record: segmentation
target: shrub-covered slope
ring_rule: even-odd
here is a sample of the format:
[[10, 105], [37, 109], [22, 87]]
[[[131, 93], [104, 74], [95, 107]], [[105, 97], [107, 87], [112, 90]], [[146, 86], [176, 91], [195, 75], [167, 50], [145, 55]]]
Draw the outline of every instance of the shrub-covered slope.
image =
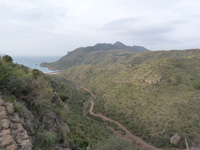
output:
[[41, 72], [37, 70], [33, 70], [21, 65], [15, 64], [12, 62], [12, 58], [9, 56], [4, 56], [0, 58], [0, 88], [1, 96], [4, 101], [8, 101], [14, 104], [15, 109], [19, 115], [20, 121], [27, 132], [31, 140], [34, 149], [46, 149], [55, 148], [55, 146], [66, 148], [69, 147], [69, 140], [68, 136], [69, 130], [67, 123], [67, 119], [68, 107], [64, 104], [53, 90], [47, 81], [45, 75]]
[[[169, 51], [147, 52], [129, 55], [120, 57], [116, 63], [108, 65], [104, 67], [100, 67], [93, 65], [81, 65], [70, 68], [60, 75], [64, 78], [69, 78], [81, 81], [88, 88], [97, 94], [97, 99], [95, 102], [95, 110], [104, 114], [120, 122], [129, 128], [134, 133], [158, 147], [185, 147], [184, 138], [194, 142], [199, 143], [200, 132], [200, 110], [200, 96], [199, 92], [200, 88], [200, 80], [199, 76], [200, 72], [200, 50], [186, 50], [184, 51]], [[177, 132], [182, 138], [178, 145], [174, 145], [170, 144], [170, 138]]]
[[[7, 56], [0, 57], [0, 105], [4, 104], [0, 108], [0, 149], [22, 149], [44, 150], [53, 149], [51, 150], [57, 149], [61, 150], [66, 148], [70, 150], [85, 150], [95, 146], [98, 142], [102, 141], [103, 142], [111, 136], [114, 137], [112, 131], [104, 127], [105, 125], [101, 122], [82, 116], [83, 110], [83, 104], [89, 97], [88, 93], [85, 92], [76, 86], [73, 82], [69, 81], [64, 78], [55, 76], [49, 76], [44, 74], [38, 70], [33, 70], [22, 65], [14, 64], [11, 57], [6, 55]], [[6, 123], [10, 121], [11, 134], [8, 134], [8, 126], [4, 124], [6, 119], [2, 120], [2, 112], [7, 105], [14, 105], [15, 112], [7, 117]], [[125, 141], [120, 142], [129, 148], [127, 149], [135, 149]], [[113, 140], [107, 142], [107, 148], [112, 147]], [[7, 137], [11, 138], [11, 135], [15, 141], [10, 142], [6, 139]], [[20, 144], [25, 142], [26, 148]], [[23, 138], [28, 135], [27, 139]], [[14, 143], [14, 146], [9, 144]]]
[[[82, 87], [75, 81], [73, 82], [69, 80], [64, 76], [64, 77], [56, 75], [54, 76], [51, 75], [47, 78], [49, 78], [49, 83], [51, 83], [53, 89], [61, 96], [63, 92], [69, 96], [66, 102], [69, 107], [70, 107], [70, 111], [68, 119], [68, 124], [70, 128], [71, 132], [70, 137], [73, 142], [73, 144], [69, 146], [74, 150], [78, 149], [76, 150], [83, 149], [81, 150], [89, 149], [90, 146], [93, 149], [109, 150], [113, 149], [113, 150], [117, 148], [124, 149], [125, 146], [127, 150], [138, 150], [141, 148], [136, 148], [132, 146], [129, 142], [124, 139], [120, 137], [116, 138], [116, 134], [115, 136], [110, 128], [116, 128], [114, 130], [121, 133], [121, 130], [112, 125], [107, 122], [101, 122], [104, 120], [91, 116], [88, 111], [86, 117], [83, 112], [84, 104], [84, 102], [88, 101], [91, 95], [89, 93], [82, 89]], [[86, 108], [89, 112], [88, 108], [90, 107]], [[104, 144], [105, 142], [106, 140], [106, 144]]]

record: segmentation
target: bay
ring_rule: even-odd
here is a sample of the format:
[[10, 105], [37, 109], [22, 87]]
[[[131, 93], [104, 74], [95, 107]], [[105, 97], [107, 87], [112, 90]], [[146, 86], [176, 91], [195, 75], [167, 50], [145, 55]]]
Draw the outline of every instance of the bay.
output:
[[15, 63], [23, 65], [33, 69], [37, 69], [43, 72], [43, 73], [47, 73], [56, 72], [45, 67], [41, 67], [40, 64], [43, 62], [54, 62], [58, 60], [61, 56], [12, 56], [13, 59]]

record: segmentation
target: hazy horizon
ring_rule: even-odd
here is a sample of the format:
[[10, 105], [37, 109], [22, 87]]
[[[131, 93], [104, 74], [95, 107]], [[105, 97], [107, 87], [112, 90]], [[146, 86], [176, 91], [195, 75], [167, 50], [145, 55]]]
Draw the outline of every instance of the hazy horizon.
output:
[[38, 56], [42, 55], [47, 56], [61, 56], [66, 55], [68, 51], [72, 51], [77, 48], [80, 47], [92, 46], [98, 43], [113, 43], [119, 41], [129, 46], [136, 45], [145, 47], [151, 50], [164, 50], [181, 49], [200, 48], [198, 40], [200, 36], [199, 27], [200, 23], [198, 19], [200, 15], [199, 9], [200, 1], [196, 0], [179, 0], [175, 1], [171, 0], [143, 0], [139, 1], [135, 0], [110, 0], [106, 1], [94, 0], [84, 0], [86, 1], [76, 0], [72, 1], [66, 0], [59, 0], [55, 1], [51, 0], [31, 0], [27, 1], [21, 0], [9, 0], [5, 1], [0, 1], [0, 53], [5, 54], [22, 56], [28, 56], [33, 55]]
[[[31, 55], [33, 54], [16, 54], [18, 53], [13, 54], [5, 53], [1, 53], [1, 49], [0, 52], [0, 56], [9, 55], [13, 57], [42, 57], [40, 58], [45, 57], [55, 57], [60, 58], [68, 54], [68, 52], [71, 52], [77, 49], [77, 48], [81, 48], [79, 47], [78, 47], [73, 50], [68, 51], [64, 54], [63, 55], [59, 54], [61, 55], [51, 54], [42, 54], [42, 55], [40, 54], [36, 55], [38, 54]], [[196, 49], [200, 49], [198, 48], [188, 48], [186, 49], [163, 49], [153, 50], [149, 49], [151, 51], [166, 51], [177, 50], [181, 50]], [[134, 45], [125, 45], [128, 46], [136, 46]], [[113, 43], [105, 43], [108, 44], [115, 44]], [[135, 45], [137, 46], [141, 46], [143, 45]], [[95, 46], [93, 45], [87, 45], [90, 46]], [[144, 46], [143, 47], [147, 48], [148, 50], [148, 48]], [[98, 44], [100, 43], [97, 43], [94, 45]]]

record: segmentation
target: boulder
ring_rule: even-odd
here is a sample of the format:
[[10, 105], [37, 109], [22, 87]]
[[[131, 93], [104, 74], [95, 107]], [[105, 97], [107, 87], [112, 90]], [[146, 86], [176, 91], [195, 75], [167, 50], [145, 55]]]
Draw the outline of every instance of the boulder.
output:
[[5, 111], [5, 107], [4, 106], [0, 106], [0, 112], [1, 112]]
[[6, 107], [7, 113], [11, 115], [11, 113], [12, 115], [14, 111], [14, 107], [12, 103], [6, 103]]
[[9, 128], [10, 123], [9, 120], [5, 119], [2, 119], [0, 122], [0, 128], [4, 128], [5, 129]]
[[9, 144], [13, 143], [13, 139], [11, 135], [6, 135], [0, 138], [0, 140], [1, 146], [4, 147], [7, 145], [11, 145]]
[[10, 129], [3, 129], [5, 130], [1, 130], [0, 135], [0, 136], [4, 136], [11, 133]]
[[27, 150], [32, 150], [32, 145], [30, 141], [31, 140], [23, 140], [21, 144], [19, 144], [23, 147], [21, 148]]
[[21, 123], [12, 123], [11, 125], [11, 129], [14, 130], [18, 131], [19, 132], [23, 131], [24, 129]]
[[1, 107], [4, 103], [4, 102], [0, 97], [0, 105]]
[[[29, 136], [27, 132], [24, 128], [22, 124], [24, 122], [24, 118], [20, 118], [17, 112], [16, 113], [13, 104], [8, 102], [4, 102], [0, 97], [0, 150], [19, 150], [17, 149], [24, 150], [32, 150], [32, 144], [30, 140]], [[31, 116], [30, 117], [31, 112], [28, 114], [27, 112], [28, 121], [34, 125], [35, 123], [35, 121], [37, 125], [39, 121], [34, 119], [33, 115]]]
[[3, 119], [7, 118], [7, 114], [6, 111], [2, 111], [1, 113], [0, 111], [0, 120]]
[[14, 144], [8, 146], [4, 149], [7, 150], [17, 150], [17, 146]]
[[177, 145], [180, 140], [181, 140], [181, 136], [180, 136], [176, 133], [170, 138], [170, 142], [173, 144]]
[[11, 118], [10, 116], [11, 121], [16, 123], [20, 122], [20, 119], [18, 114], [16, 113], [15, 112]]

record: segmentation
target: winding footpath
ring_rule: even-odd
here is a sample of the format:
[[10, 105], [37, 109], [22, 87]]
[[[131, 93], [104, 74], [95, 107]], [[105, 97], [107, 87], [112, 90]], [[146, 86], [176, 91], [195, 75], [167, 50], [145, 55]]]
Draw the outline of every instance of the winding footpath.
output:
[[118, 127], [125, 131], [125, 132], [127, 136], [138, 144], [139, 144], [150, 150], [161, 150], [149, 144], [140, 138], [131, 133], [125, 126], [120, 123], [105, 116], [101, 114], [95, 114], [93, 110], [94, 110], [94, 103], [93, 98], [97, 99], [96, 98], [96, 97], [90, 90], [85, 88], [86, 87], [82, 87], [83, 89], [91, 94], [91, 97], [88, 99], [87, 104], [90, 102], [91, 102], [91, 105], [89, 111], [90, 114], [96, 117], [99, 117], [106, 121], [109, 121], [116, 124]]

